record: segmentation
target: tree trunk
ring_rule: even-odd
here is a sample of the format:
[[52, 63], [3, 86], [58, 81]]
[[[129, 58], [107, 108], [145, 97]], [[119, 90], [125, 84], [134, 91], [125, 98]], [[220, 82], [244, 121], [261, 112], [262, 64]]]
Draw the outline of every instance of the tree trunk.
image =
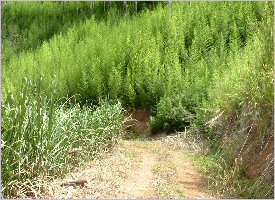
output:
[[125, 16], [128, 16], [128, 10], [127, 1], [124, 1], [125, 11]]
[[93, 14], [94, 3], [94, 2], [95, 1], [91, 0], [90, 5], [90, 9]]
[[171, 13], [171, 0], [169, 0], [169, 16]]

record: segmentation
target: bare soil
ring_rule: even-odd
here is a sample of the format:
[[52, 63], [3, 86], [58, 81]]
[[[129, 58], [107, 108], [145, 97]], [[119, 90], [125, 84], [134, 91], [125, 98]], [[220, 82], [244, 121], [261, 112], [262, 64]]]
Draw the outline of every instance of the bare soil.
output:
[[63, 179], [56, 180], [46, 185], [45, 192], [42, 196], [46, 198], [62, 199], [105, 198], [111, 199], [116, 198], [195, 198], [213, 198], [207, 188], [205, 181], [199, 173], [195, 171], [192, 160], [194, 153], [190, 149], [190, 142], [184, 147], [182, 138], [175, 136], [160, 136], [152, 139], [132, 140], [121, 140], [119, 144], [104, 158], [91, 161], [80, 168], [69, 174]]

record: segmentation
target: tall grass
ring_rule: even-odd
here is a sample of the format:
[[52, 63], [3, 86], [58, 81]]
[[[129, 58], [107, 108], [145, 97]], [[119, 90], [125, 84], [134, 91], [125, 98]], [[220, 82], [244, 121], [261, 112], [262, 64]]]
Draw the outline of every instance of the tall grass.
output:
[[266, 14], [262, 19], [262, 23], [252, 37], [241, 50], [236, 53], [234, 47], [231, 51], [229, 59], [227, 63], [228, 67], [221, 73], [216, 74], [209, 89], [209, 99], [203, 102], [204, 110], [197, 113], [199, 118], [203, 118], [209, 131], [207, 135], [212, 140], [212, 150], [209, 155], [200, 157], [199, 164], [209, 178], [211, 185], [222, 197], [251, 198], [274, 198], [274, 162], [273, 158], [274, 154], [273, 150], [268, 152], [267, 147], [274, 146], [268, 143], [274, 139], [274, 89], [273, 64], [274, 66], [273, 49], [274, 31], [272, 27], [273, 21], [273, 8], [266, 6]]
[[78, 104], [69, 106], [66, 104], [56, 105], [52, 97], [54, 93], [49, 97], [44, 94], [43, 90], [45, 86], [41, 77], [36, 84], [24, 79], [22, 86], [22, 92], [16, 96], [10, 95], [3, 104], [2, 111], [2, 190], [4, 197], [20, 197], [27, 189], [25, 183], [30, 179], [47, 176], [61, 175], [67, 172], [73, 164], [77, 164], [92, 158], [99, 153], [108, 150], [116, 141], [119, 135], [123, 120], [122, 115], [122, 108], [120, 103], [110, 105], [107, 101], [101, 101], [99, 107], [95, 108], [86, 106], [81, 108]]

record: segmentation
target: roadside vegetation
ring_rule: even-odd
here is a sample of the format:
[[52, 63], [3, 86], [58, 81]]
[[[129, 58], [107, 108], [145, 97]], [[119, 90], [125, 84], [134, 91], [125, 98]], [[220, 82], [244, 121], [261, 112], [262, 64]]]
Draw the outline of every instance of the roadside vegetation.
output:
[[10, 197], [19, 197], [29, 189], [26, 185], [34, 178], [52, 177], [64, 175], [74, 166], [82, 163], [109, 150], [112, 145], [116, 143], [123, 124], [123, 108], [119, 102], [112, 103], [102, 99], [97, 107], [85, 106], [81, 107], [78, 103], [66, 102], [57, 106], [53, 100], [54, 92], [49, 97], [44, 94], [43, 89], [43, 79], [41, 78], [37, 84], [32, 84], [31, 81], [24, 80], [22, 86], [22, 93], [15, 96], [9, 96], [4, 103], [2, 107], [2, 117], [3, 121], [2, 132], [2, 183], [4, 194]]
[[[4, 198], [17, 197], [18, 187], [23, 190], [26, 181], [38, 176], [59, 176], [69, 170], [71, 165], [78, 163], [108, 149], [117, 139], [123, 124], [123, 107], [148, 107], [153, 114], [150, 124], [152, 133], [183, 131], [187, 128], [192, 132], [202, 134], [210, 143], [210, 151], [205, 155], [198, 156], [197, 162], [201, 169], [209, 178], [211, 185], [221, 197], [250, 198], [274, 198], [273, 151], [266, 152], [274, 135], [274, 123], [273, 33], [273, 2], [180, 2], [169, 5], [155, 4], [149, 8], [138, 10], [134, 3], [126, 11], [123, 2], [108, 7], [104, 4], [94, 4], [92, 13], [89, 3], [70, 2], [66, 3], [48, 2], [16, 3], [4, 3], [2, 19], [3, 24], [2, 93], [2, 183]], [[251, 169], [251, 165], [256, 166], [255, 160], [260, 162], [264, 168], [258, 175], [246, 173]], [[258, 154], [262, 154], [265, 159], [257, 158]]]

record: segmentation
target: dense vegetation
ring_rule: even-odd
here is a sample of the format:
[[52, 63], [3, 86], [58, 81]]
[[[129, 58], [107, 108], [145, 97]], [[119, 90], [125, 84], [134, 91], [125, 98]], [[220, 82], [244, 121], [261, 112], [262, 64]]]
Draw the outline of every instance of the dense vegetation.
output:
[[11, 57], [19, 54], [23, 51], [33, 50], [41, 46], [42, 43], [47, 41], [55, 35], [61, 32], [65, 33], [71, 27], [92, 17], [99, 21], [106, 20], [109, 14], [114, 14], [117, 16], [122, 16], [125, 14], [131, 15], [137, 12], [140, 12], [144, 9], [153, 9], [157, 4], [153, 2], [129, 2], [125, 5], [121, 2], [92, 2], [58, 2], [54, 3], [48, 2], [26, 2], [24, 3], [8, 2], [3, 3], [3, 11], [4, 15], [2, 15], [2, 34], [3, 44], [5, 47], [3, 55], [2, 62], [8, 62]]
[[28, 2], [22, 3], [10, 2], [3, 5], [2, 26], [2, 36], [4, 48], [2, 62], [5, 63], [9, 61], [10, 57], [17, 55], [23, 51], [33, 50], [40, 46], [44, 42], [49, 40], [55, 34], [62, 32], [66, 32], [68, 28], [77, 23], [91, 17], [91, 14], [89, 6], [89, 2], [73, 2], [66, 3], [62, 2], [58, 3], [42, 2], [39, 3], [35, 2]]
[[[274, 94], [273, 89], [273, 2], [226, 2], [210, 3], [200, 2], [191, 4], [181, 2], [168, 6], [158, 5], [153, 11], [145, 10], [137, 14], [121, 15], [118, 8], [109, 9], [102, 20], [85, 12], [86, 6], [81, 7], [83, 12], [73, 12], [80, 3], [72, 4], [71, 9], [62, 9], [62, 4], [54, 3], [44, 3], [38, 6], [46, 14], [39, 15], [39, 8], [13, 2], [3, 9], [4, 33], [3, 49], [2, 150], [2, 175], [4, 195], [10, 197], [17, 188], [7, 187], [16, 181], [21, 183], [38, 175], [29, 170], [30, 166], [39, 174], [49, 175], [59, 173], [58, 166], [63, 166], [70, 161], [60, 159], [69, 156], [70, 152], [80, 147], [87, 148], [80, 152], [85, 154], [112, 142], [122, 125], [121, 103], [111, 104], [101, 100], [106, 98], [110, 101], [121, 102], [123, 106], [148, 107], [155, 113], [151, 123], [152, 132], [165, 131], [169, 132], [180, 131], [188, 127], [205, 135], [212, 143], [213, 155], [202, 157], [202, 162], [211, 160], [210, 167], [205, 171], [214, 177], [214, 184], [220, 188], [221, 195], [228, 197], [273, 197], [273, 174], [262, 176], [253, 182], [244, 177], [242, 170], [237, 171], [231, 179], [226, 178], [236, 167], [234, 151], [243, 145], [243, 139], [249, 136], [251, 129], [260, 136], [259, 143], [263, 142], [272, 137], [274, 128], [273, 103]], [[16, 9], [23, 13], [27, 11], [38, 18], [27, 25], [13, 17], [12, 11]], [[49, 15], [57, 17], [52, 29], [42, 29], [50, 22]], [[18, 34], [23, 37], [13, 49], [11, 38]], [[69, 13], [67, 18], [58, 17], [63, 12]], [[28, 32], [23, 31], [26, 26], [35, 27]], [[11, 24], [17, 27], [18, 33], [13, 33]], [[94, 12], [99, 16], [100, 5]], [[231, 137], [224, 142], [224, 134]], [[100, 107], [91, 109], [90, 104]], [[86, 142], [94, 144], [85, 146]]]

